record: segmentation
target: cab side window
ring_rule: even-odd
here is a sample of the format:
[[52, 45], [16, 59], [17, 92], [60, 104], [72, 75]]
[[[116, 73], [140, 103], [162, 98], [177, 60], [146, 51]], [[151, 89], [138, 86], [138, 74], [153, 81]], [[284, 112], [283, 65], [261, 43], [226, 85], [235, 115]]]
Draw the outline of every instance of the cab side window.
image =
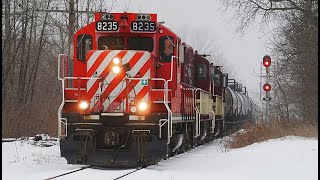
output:
[[84, 35], [79, 35], [77, 38], [77, 59], [81, 61], [85, 61], [86, 59], [85, 60], [86, 56], [86, 53], [90, 50], [92, 50], [92, 37], [91, 35], [83, 34]]
[[221, 79], [220, 78], [220, 74], [215, 74], [215, 78], [213, 79], [215, 79], [214, 84], [216, 86], [220, 86]]
[[174, 50], [174, 38], [170, 36], [162, 36], [161, 38], [160, 36], [159, 42], [160, 60], [162, 62], [171, 62], [171, 57], [173, 56]]
[[207, 65], [203, 63], [199, 63], [198, 65], [197, 72], [196, 71], [198, 79], [207, 79], [208, 77], [208, 70]]

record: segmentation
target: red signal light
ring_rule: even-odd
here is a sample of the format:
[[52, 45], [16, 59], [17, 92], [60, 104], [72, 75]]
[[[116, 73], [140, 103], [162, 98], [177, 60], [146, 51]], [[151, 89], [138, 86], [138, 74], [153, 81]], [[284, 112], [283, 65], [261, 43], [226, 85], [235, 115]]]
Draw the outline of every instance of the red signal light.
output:
[[267, 55], [266, 54], [263, 58], [263, 64], [265, 67], [269, 67], [271, 64], [271, 57]]
[[266, 91], [267, 92], [271, 90], [271, 85], [269, 84], [264, 84], [263, 88], [265, 92]]

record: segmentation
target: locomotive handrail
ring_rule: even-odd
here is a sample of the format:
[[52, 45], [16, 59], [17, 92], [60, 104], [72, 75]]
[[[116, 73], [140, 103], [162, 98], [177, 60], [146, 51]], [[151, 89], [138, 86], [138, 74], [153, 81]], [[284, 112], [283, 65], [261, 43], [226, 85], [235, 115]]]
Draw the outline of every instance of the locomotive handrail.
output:
[[[62, 137], [61, 130], [61, 125], [62, 121], [60, 120], [65, 119], [66, 123], [65, 123], [67, 128], [67, 119], [65, 118], [61, 118], [62, 113], [62, 109], [65, 103], [65, 96], [64, 92], [65, 86], [65, 80], [70, 79], [78, 79], [83, 80], [96, 79], [100, 79], [97, 77], [64, 77], [62, 78], [58, 77], [58, 79], [62, 81], [62, 102], [59, 107], [58, 112], [58, 137]], [[67, 136], [67, 130], [65, 136], [66, 138]]]
[[[62, 56], [66, 54], [59, 54], [58, 57], [58, 79], [61, 80], [62, 80], [62, 79], [60, 75], [60, 67], [61, 63], [60, 65], [61, 57]], [[64, 65], [64, 64], [63, 63], [63, 65]]]
[[[60, 130], [60, 136], [58, 137], [63, 137], [61, 136], [67, 137], [67, 134], [68, 130], [67, 132], [68, 128], [67, 123], [67, 118], [60, 118], [60, 123], [65, 125], [65, 133], [63, 136], [61, 133], [61, 129]], [[66, 122], [61, 121], [63, 120]], [[60, 129], [61, 127], [61, 126], [60, 124]]]
[[168, 124], [169, 122], [168, 127], [168, 140], [167, 144], [170, 144], [170, 139], [172, 136], [172, 112], [168, 104], [168, 81], [165, 81], [164, 87], [165, 91], [165, 98], [164, 96], [165, 100], [164, 99], [165, 103], [164, 102], [166, 109], [167, 107], [168, 115], [168, 122], [169, 120]]
[[[192, 93], [192, 107], [193, 109], [191, 110], [195, 110], [195, 95], [194, 91], [196, 88], [196, 87], [183, 83], [181, 83], [182, 87], [183, 90], [192, 91], [191, 95]], [[184, 87], [185, 86], [187, 87]]]
[[[66, 54], [59, 54], [58, 59], [58, 80], [60, 80], [62, 84], [62, 101], [58, 109], [58, 138], [63, 137], [63, 135], [61, 133], [61, 125], [64, 124], [66, 125], [66, 131], [64, 136], [67, 137], [67, 120], [68, 119], [60, 117], [62, 116], [62, 109], [65, 103], [65, 91], [64, 93], [65, 87], [65, 80], [72, 79], [88, 80], [91, 79], [101, 79], [98, 77], [64, 77], [66, 76], [62, 77], [61, 78], [60, 73], [61, 57]], [[62, 122], [62, 120], [65, 120], [65, 123]]]
[[[168, 129], [167, 131], [168, 135], [167, 144], [170, 144], [171, 139], [172, 135], [172, 112], [168, 104], [168, 80], [166, 80], [162, 78], [150, 78], [150, 80], [159, 81], [163, 81], [164, 83], [164, 88], [165, 92], [164, 95], [164, 104], [167, 110], [168, 114], [168, 120], [163, 123], [160, 123], [165, 120], [161, 119], [159, 121], [159, 128], [160, 132], [159, 136], [161, 139], [161, 130], [162, 126], [164, 126], [167, 122], [168, 124]], [[130, 78], [132, 77], [127, 77], [127, 79], [132, 80], [140, 80], [144, 78], [134, 78], [136, 77]]]
[[79, 79], [84, 80], [97, 79], [102, 79], [99, 77], [64, 77], [63, 80], [70, 79]]
[[[168, 99], [168, 89], [169, 81], [171, 82], [173, 79], [173, 66], [174, 58], [178, 59], [178, 57], [176, 56], [172, 56], [171, 59], [171, 66], [170, 79], [165, 81], [167, 82], [164, 84], [167, 97]], [[170, 117], [169, 122], [170, 126], [170, 130], [169, 133], [171, 138], [172, 136], [172, 128], [173, 124], [172, 117], [172, 111], [170, 110]], [[168, 139], [168, 144], [170, 143], [170, 139]], [[170, 109], [169, 106], [167, 107]], [[177, 62], [178, 64], [178, 61]]]
[[[216, 97], [215, 105], [215, 109], [216, 111], [218, 106], [218, 102], [217, 98], [220, 98], [222, 102], [222, 106], [223, 104], [223, 100], [224, 100], [223, 96], [217, 95], [213, 95], [213, 97]], [[223, 106], [222, 109], [224, 109]], [[224, 112], [223, 113], [224, 115]]]
[[[61, 138], [62, 137], [61, 130], [61, 125], [62, 121], [60, 120], [62, 120], [61, 115], [62, 109], [65, 103], [65, 99], [64, 90], [65, 89], [64, 84], [65, 84], [63, 78], [61, 78], [60, 74], [61, 56], [66, 55], [64, 54], [59, 54], [58, 57], [58, 80], [61, 80], [62, 82], [62, 102], [59, 107], [58, 110], [58, 138]], [[66, 138], [67, 134], [67, 132], [65, 135]], [[66, 121], [67, 123], [67, 119], [65, 119]]]
[[[162, 126], [164, 126], [168, 121], [168, 119], [160, 119], [159, 122], [159, 138], [163, 137], [162, 136], [162, 131], [161, 133]], [[165, 123], [162, 123], [163, 122]]]
[[[171, 59], [171, 66], [170, 79], [166, 81], [168, 81], [168, 82], [173, 80], [173, 66], [174, 62], [173, 64], [174, 58], [178, 59], [178, 57], [176, 56], [172, 56]], [[178, 62], [177, 61], [177, 63], [178, 63]]]
[[[199, 125], [200, 127], [200, 113], [196, 103], [193, 103], [194, 108], [196, 112], [196, 129], [195, 127], [196, 131], [194, 138], [195, 136], [195, 138], [199, 136], [200, 134], [200, 130], [201, 132]], [[196, 100], [197, 98], [197, 91], [199, 90], [203, 90], [200, 88], [196, 88], [194, 91], [194, 96]]]
[[[195, 103], [194, 108], [196, 112], [196, 132], [194, 137], [196, 138], [196, 137], [200, 136], [201, 132], [201, 123], [200, 119], [201, 111], [200, 113], [199, 109]], [[210, 95], [210, 93], [200, 88], [196, 88], [194, 92], [195, 99], [197, 99], [197, 91], [203, 92], [204, 93]], [[201, 94], [199, 98], [201, 99]]]
[[196, 107], [198, 106], [194, 106], [197, 108], [195, 108], [196, 112], [196, 129], [195, 127], [196, 131], [196, 135], [194, 136], [195, 138], [199, 136], [200, 134], [201, 129], [200, 128], [201, 123], [200, 122], [200, 115], [201, 115], [198, 108]]
[[[58, 112], [58, 136], [62, 136], [61, 131], [61, 119], [65, 119], [66, 123], [67, 121], [67, 119], [65, 118], [61, 118], [62, 110], [63, 107], [65, 103], [65, 96], [64, 92], [65, 86], [65, 80], [70, 79], [78, 79], [82, 80], [97, 79], [101, 79], [97, 77], [64, 77], [62, 78], [58, 77], [58, 79], [62, 81], [62, 102], [59, 107]], [[67, 133], [66, 132], [65, 137], [67, 137]]]

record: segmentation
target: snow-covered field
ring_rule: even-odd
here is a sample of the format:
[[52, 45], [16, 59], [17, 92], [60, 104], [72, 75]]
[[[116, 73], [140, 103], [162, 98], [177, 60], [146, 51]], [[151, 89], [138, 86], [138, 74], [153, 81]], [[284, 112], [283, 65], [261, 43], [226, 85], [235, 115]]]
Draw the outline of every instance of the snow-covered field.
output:
[[[277, 179], [282, 180], [314, 180], [318, 179], [318, 140], [298, 137], [285, 137], [287, 138], [275, 139], [255, 144], [242, 148], [230, 150], [223, 148], [223, 140], [219, 139], [205, 145], [200, 146], [186, 153], [182, 154], [161, 162], [157, 165], [151, 166], [131, 174], [122, 179], [135, 180], [149, 179], [156, 180], [194, 180], [209, 179], [238, 180], [273, 180]], [[59, 147], [58, 143], [51, 142], [53, 146], [47, 147], [39, 146], [39, 143], [35, 144], [34, 140], [25, 140], [23, 141], [18, 141], [2, 143], [2, 179], [9, 180], [18, 180], [22, 179], [29, 180], [45, 179], [80, 168], [80, 165], [67, 165], [65, 159], [60, 157]], [[103, 169], [86, 169], [81, 171], [55, 179], [75, 179], [80, 180], [97, 179], [114, 179], [134, 169], [117, 170]]]

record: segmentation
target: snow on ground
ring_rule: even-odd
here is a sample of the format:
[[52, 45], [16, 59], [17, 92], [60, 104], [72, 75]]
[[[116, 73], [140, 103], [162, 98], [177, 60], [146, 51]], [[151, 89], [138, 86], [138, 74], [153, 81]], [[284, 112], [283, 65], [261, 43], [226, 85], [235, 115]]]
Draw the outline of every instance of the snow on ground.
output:
[[[268, 180], [272, 179], [305, 180], [314, 180], [318, 179], [318, 140], [298, 137], [285, 137], [287, 138], [276, 139], [254, 144], [243, 148], [235, 149], [227, 149], [223, 148], [223, 140], [219, 139], [205, 145], [200, 146], [190, 151], [161, 162], [157, 165], [150, 166], [142, 170], [138, 171], [123, 178], [130, 180], [142, 180], [146, 179], [159, 180], [198, 180], [202, 179], [247, 180]], [[60, 151], [57, 143], [49, 147], [43, 147], [31, 140], [26, 140], [22, 141], [18, 141], [2, 143], [2, 179], [14, 180], [27, 179], [33, 180], [44, 179], [75, 170], [83, 166], [77, 165], [67, 165], [65, 159], [60, 157]], [[125, 173], [132, 171], [132, 169], [121, 170], [99, 169], [87, 169], [58, 178], [56, 179], [75, 179], [79, 180], [96, 179], [114, 179]]]
[[68, 165], [66, 160], [60, 157], [60, 150], [57, 144], [49, 147], [38, 146], [33, 144], [35, 143], [31, 140], [19, 140], [21, 141], [8, 142], [2, 143], [2, 179], [6, 179], [10, 180], [21, 179], [31, 180], [42, 179], [53, 176], [59, 173], [65, 173], [83, 166], [78, 166]]

